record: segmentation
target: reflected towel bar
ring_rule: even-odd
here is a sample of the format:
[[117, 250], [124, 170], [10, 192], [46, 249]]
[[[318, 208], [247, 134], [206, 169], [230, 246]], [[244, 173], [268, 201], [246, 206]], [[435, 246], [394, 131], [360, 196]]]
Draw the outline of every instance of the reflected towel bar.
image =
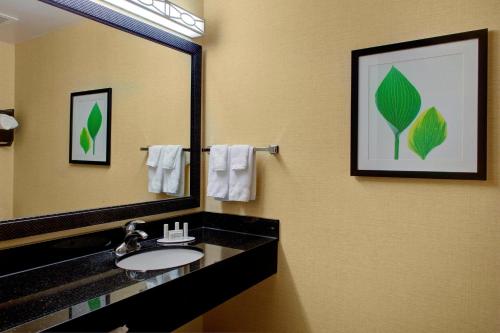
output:
[[[270, 145], [267, 147], [257, 147], [253, 149], [257, 152], [267, 152], [274, 155], [279, 153], [279, 145]], [[206, 147], [208, 148], [202, 148], [202, 152], [210, 152], [210, 146]], [[142, 147], [141, 146], [140, 151], [148, 151], [148, 147]], [[189, 151], [192, 149], [188, 148], [183, 148], [183, 151]]]
[[[149, 147], [142, 147], [141, 146], [140, 151], [148, 151]], [[189, 148], [183, 148], [183, 151], [188, 151], [188, 152], [192, 150]]]

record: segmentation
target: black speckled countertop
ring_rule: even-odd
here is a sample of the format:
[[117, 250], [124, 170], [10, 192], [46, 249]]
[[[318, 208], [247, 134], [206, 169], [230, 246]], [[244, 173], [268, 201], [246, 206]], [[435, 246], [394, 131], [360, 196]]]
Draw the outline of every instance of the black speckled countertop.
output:
[[[135, 296], [148, 291], [149, 298], [156, 297], [154, 291], [158, 289], [158, 295], [166, 293], [170, 283], [177, 280], [175, 290], [181, 290], [183, 278], [191, 275], [198, 278], [200, 284], [212, 277], [201, 275], [205, 271], [210, 274], [215, 268], [217, 279], [223, 280], [224, 262], [228, 262], [227, 269], [246, 268], [251, 272], [267, 266], [276, 272], [275, 253], [271, 257], [273, 262], [268, 265], [255, 264], [269, 254], [263, 253], [253, 259], [247, 256], [272, 245], [272, 251], [277, 250], [278, 221], [208, 213], [199, 213], [146, 224], [144, 228], [150, 235], [149, 239], [141, 243], [144, 250], [161, 246], [155, 241], [160, 235], [163, 223], [171, 223], [175, 220], [187, 221], [196, 228], [190, 230], [190, 235], [197, 238], [191, 245], [204, 250], [204, 257], [198, 261], [177, 268], [144, 272], [127, 271], [116, 266], [113, 249], [118, 241], [121, 230], [109, 231], [27, 247], [0, 252], [0, 260], [11, 263], [3, 266], [0, 272], [0, 331], [27, 332], [49, 330], [65, 323], [70, 323], [78, 317], [78, 329], [93, 330], [93, 326], [88, 323], [94, 314], [98, 315], [107, 311], [107, 318], [113, 317], [118, 324], [127, 323], [126, 314], [112, 311], [116, 304], [124, 304], [124, 300], [133, 301]], [[198, 315], [204, 309], [211, 308], [227, 298], [221, 300], [209, 298], [207, 293], [207, 299], [201, 299], [199, 304], [193, 304], [183, 308], [181, 319], [157, 324], [150, 322], [142, 328], [166, 327], [173, 328]], [[224, 290], [224, 283], [220, 284], [221, 291], [216, 295], [238, 293], [243, 286], [236, 286], [234, 282], [229, 282], [228, 290]], [[108, 326], [96, 326], [95, 330], [114, 328], [111, 318]], [[60, 330], [71, 330], [71, 325], [65, 325]], [[244, 260], [248, 257], [245, 262], [235, 260], [240, 257]], [[185, 313], [193, 308], [193, 315]], [[261, 279], [260, 274], [255, 280]], [[194, 283], [191, 277], [189, 283]], [[135, 326], [132, 321], [129, 326]]]

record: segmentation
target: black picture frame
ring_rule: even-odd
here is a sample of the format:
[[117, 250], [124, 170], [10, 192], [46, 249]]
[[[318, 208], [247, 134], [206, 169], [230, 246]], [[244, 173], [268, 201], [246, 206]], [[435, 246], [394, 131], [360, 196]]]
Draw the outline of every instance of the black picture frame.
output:
[[[386, 177], [424, 178], [445, 179], [482, 180], [487, 180], [487, 65], [488, 43], [488, 29], [481, 29], [472, 31], [387, 45], [372, 47], [363, 49], [353, 50], [351, 60], [351, 141], [350, 176]], [[478, 81], [477, 90], [477, 172], [414, 171], [382, 170], [367, 170], [358, 168], [359, 128], [359, 74], [359, 59], [364, 56], [417, 48], [461, 41], [472, 40], [478, 40], [477, 57], [478, 61], [477, 74]]]
[[45, 3], [93, 20], [170, 48], [189, 55], [191, 59], [190, 132], [190, 189], [189, 196], [178, 198], [153, 201], [70, 212], [0, 221], [0, 241], [96, 225], [117, 221], [200, 207], [201, 149], [201, 99], [202, 77], [202, 46], [167, 32], [88, 0], [37, 0]]
[[[112, 101], [112, 88], [102, 88], [104, 89], [99, 89], [83, 91], [71, 93], [70, 102], [70, 121], [69, 128], [70, 126], [69, 147], [69, 163], [76, 164], [104, 165], [109, 166], [111, 158], [111, 125], [112, 117], [111, 119]], [[80, 96], [93, 95], [95, 94], [106, 94], [107, 103], [106, 114], [106, 146], [105, 160], [101, 161], [79, 160], [74, 158], [73, 153], [74, 118], [75, 108], [75, 98]]]

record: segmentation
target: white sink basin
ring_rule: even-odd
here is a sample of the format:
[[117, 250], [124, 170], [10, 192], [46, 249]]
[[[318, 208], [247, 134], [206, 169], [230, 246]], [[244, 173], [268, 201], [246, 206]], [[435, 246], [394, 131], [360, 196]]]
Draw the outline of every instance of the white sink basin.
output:
[[127, 255], [122, 258], [116, 263], [118, 267], [128, 270], [143, 271], [166, 269], [182, 266], [196, 261], [204, 257], [204, 253], [200, 249], [189, 247], [172, 247], [170, 248], [164, 248], [142, 251], [141, 251]]

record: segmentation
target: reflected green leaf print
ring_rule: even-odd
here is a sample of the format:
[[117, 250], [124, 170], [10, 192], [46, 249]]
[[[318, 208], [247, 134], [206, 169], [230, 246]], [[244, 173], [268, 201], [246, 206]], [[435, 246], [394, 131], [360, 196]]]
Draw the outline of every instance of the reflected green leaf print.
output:
[[90, 149], [91, 139], [89, 134], [87, 128], [82, 128], [82, 130], [80, 136], [80, 145], [83, 150], [86, 155]]
[[102, 114], [100, 109], [97, 103], [96, 102], [90, 113], [87, 121], [87, 125], [88, 131], [92, 140], [93, 145], [92, 146], [93, 151], [93, 155], [95, 155], [95, 146], [96, 146], [95, 142], [97, 134], [98, 134], [102, 124]]

